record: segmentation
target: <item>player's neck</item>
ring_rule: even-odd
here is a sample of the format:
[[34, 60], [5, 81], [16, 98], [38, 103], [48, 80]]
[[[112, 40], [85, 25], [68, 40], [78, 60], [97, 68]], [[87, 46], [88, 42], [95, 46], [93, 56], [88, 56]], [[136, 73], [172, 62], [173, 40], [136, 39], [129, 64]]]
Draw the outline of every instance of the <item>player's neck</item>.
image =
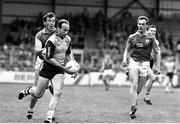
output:
[[49, 30], [45, 28], [45, 32], [48, 33], [48, 34], [53, 32], [55, 30]]
[[147, 32], [145, 31], [138, 31], [141, 36], [146, 35]]

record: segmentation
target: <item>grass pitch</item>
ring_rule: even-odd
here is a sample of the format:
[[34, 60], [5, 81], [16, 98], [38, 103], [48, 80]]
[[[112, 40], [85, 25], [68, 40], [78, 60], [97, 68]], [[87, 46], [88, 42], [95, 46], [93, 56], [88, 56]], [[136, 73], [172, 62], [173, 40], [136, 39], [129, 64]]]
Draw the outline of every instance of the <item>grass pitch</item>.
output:
[[[130, 107], [129, 92], [129, 87], [120, 87], [112, 86], [110, 91], [105, 91], [103, 86], [95, 86], [91, 87], [85, 86], [65, 86], [63, 92], [60, 102], [57, 108], [56, 115], [57, 121], [60, 123], [175, 123], [180, 123], [180, 89], [174, 89], [174, 93], [170, 94], [166, 94], [164, 91], [164, 88], [158, 87], [154, 87], [151, 93], [151, 97], [153, 105], [148, 105], [143, 101], [144, 95], [144, 89], [138, 98], [138, 109], [136, 115], [138, 117], [132, 120], [129, 116]], [[41, 123], [44, 121], [48, 107], [49, 102], [52, 95], [47, 90], [45, 94], [38, 102], [34, 110], [34, 116], [32, 120], [27, 120], [26, 117], [27, 109], [29, 105], [29, 100], [30, 100], [28, 96], [21, 100], [17, 100], [18, 92], [27, 86], [23, 84], [0, 84], [0, 110], [1, 114], [0, 119], [0, 123]]]

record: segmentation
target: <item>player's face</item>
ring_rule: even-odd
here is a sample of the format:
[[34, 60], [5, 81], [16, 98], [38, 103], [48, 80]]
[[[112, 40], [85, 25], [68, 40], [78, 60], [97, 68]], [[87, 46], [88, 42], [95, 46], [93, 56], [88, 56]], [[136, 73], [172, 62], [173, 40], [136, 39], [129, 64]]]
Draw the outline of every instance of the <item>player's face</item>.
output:
[[142, 32], [146, 31], [147, 27], [146, 21], [147, 20], [143, 19], [138, 21], [138, 25], [136, 26], [138, 26], [138, 30], [141, 32]]
[[61, 29], [62, 33], [61, 31], [61, 36], [64, 37], [68, 34], [70, 27], [68, 24], [64, 23], [63, 22]]
[[149, 28], [148, 33], [153, 36], [157, 35], [156, 34], [156, 28]]
[[53, 31], [55, 26], [55, 17], [50, 17], [52, 18], [47, 17], [46, 20], [46, 22], [44, 22], [45, 28], [50, 31]]

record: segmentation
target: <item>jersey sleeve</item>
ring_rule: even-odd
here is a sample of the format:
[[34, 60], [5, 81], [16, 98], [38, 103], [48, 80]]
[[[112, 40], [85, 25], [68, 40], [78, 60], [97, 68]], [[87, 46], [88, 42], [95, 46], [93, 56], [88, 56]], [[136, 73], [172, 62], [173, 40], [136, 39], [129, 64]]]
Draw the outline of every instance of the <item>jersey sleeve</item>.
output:
[[37, 33], [35, 37], [35, 47], [34, 45], [35, 51], [38, 47], [39, 48], [41, 49], [42, 47], [42, 43], [40, 39], [41, 34], [42, 36], [41, 32], [41, 31]]
[[48, 59], [53, 58], [55, 51], [55, 46], [51, 40], [48, 40], [46, 46], [46, 58]]
[[69, 40], [70, 43], [68, 49], [67, 48], [66, 54], [71, 54], [71, 48], [72, 46], [71, 39], [68, 35], [67, 40]]
[[153, 40], [152, 46], [155, 53], [161, 52], [160, 51], [160, 49], [158, 39], [157, 41], [154, 37], [152, 40]]
[[127, 40], [126, 47], [128, 51], [130, 50], [131, 46], [132, 43], [131, 43], [133, 36], [134, 35], [130, 35]]

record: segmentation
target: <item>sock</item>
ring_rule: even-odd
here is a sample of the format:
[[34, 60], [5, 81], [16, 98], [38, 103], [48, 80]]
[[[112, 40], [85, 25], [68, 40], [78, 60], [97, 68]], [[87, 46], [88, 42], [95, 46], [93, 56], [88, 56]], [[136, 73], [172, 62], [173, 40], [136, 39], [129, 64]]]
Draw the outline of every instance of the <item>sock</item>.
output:
[[33, 108], [28, 108], [28, 111], [33, 111]]
[[145, 100], [146, 98], [146, 100], [150, 100], [150, 97], [149, 92], [146, 92]]
[[36, 88], [37, 87], [33, 87], [28, 90], [29, 94], [35, 96]]

